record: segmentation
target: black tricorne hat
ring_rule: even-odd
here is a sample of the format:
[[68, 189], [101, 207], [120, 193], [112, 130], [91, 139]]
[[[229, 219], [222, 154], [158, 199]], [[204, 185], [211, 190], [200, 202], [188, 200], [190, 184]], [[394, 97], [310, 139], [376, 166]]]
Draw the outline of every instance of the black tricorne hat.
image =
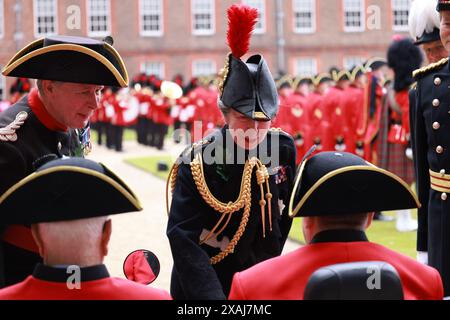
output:
[[112, 41], [110, 37], [104, 41], [100, 41], [88, 38], [67, 36], [51, 36], [34, 41], [21, 50], [7, 63], [2, 72], [4, 76], [18, 77], [76, 83], [123, 87], [128, 87], [128, 74], [124, 63], [120, 55], [111, 45]]
[[265, 60], [261, 55], [253, 55], [244, 62], [240, 58], [248, 52], [250, 37], [256, 23], [258, 14], [257, 10], [248, 6], [241, 4], [234, 4], [228, 10], [229, 29], [228, 32], [228, 44], [232, 51], [226, 58], [225, 66], [220, 73], [219, 89], [220, 95], [220, 101], [225, 107], [229, 107], [241, 113], [249, 118], [260, 121], [268, 121], [273, 119], [278, 111], [278, 98], [277, 89], [271, 73]]
[[133, 192], [124, 182], [105, 166], [96, 162], [81, 158], [65, 158], [51, 161], [43, 165], [35, 172], [24, 178], [5, 192], [0, 198], [0, 224], [27, 224], [73, 220], [117, 214], [142, 210], [139, 200]]
[[356, 214], [387, 210], [396, 210], [421, 207], [419, 201], [406, 183], [394, 174], [370, 164], [363, 159], [350, 153], [341, 152], [324, 152], [316, 155], [302, 163], [296, 177], [294, 188], [289, 205], [289, 213], [290, 217], [301, 216], [325, 216], [345, 214]]

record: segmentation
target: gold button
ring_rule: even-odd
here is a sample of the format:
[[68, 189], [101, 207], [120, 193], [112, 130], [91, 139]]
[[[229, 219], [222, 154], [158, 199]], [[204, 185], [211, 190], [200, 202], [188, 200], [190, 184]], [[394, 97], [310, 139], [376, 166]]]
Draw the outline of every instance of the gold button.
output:
[[439, 86], [442, 82], [440, 78], [438, 77], [437, 76], [434, 80], [434, 84], [437, 86]]
[[442, 154], [444, 152], [444, 148], [442, 146], [438, 146], [436, 149], [436, 151], [438, 154]]
[[59, 151], [62, 149], [62, 143], [60, 142], [59, 141], [57, 147]]
[[440, 105], [440, 100], [438, 99], [434, 99], [432, 103], [434, 107], [439, 107]]
[[434, 122], [433, 125], [433, 129], [435, 130], [439, 130], [440, 128], [440, 123], [438, 122]]
[[441, 198], [444, 202], [445, 201], [448, 199], [448, 195], [446, 193], [442, 193]]
[[440, 173], [443, 178], [446, 174], [446, 170], [444, 169], [443, 168], [440, 172]]

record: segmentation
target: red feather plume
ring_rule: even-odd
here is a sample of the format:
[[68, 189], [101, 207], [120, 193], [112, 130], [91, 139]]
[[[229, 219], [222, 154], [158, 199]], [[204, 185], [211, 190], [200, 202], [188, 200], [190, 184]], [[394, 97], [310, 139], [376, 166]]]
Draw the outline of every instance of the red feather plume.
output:
[[250, 47], [250, 41], [251, 35], [257, 22], [258, 14], [257, 9], [241, 4], [233, 4], [228, 10], [228, 26], [227, 41], [232, 53], [236, 58], [240, 58], [248, 52]]

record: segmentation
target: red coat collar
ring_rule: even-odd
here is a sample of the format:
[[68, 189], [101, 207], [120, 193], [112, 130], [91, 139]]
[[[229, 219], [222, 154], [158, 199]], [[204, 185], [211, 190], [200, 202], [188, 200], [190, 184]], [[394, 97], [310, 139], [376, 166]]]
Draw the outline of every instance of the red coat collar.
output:
[[28, 103], [30, 107], [33, 112], [37, 117], [42, 124], [48, 129], [52, 131], [67, 131], [68, 127], [63, 125], [56, 120], [47, 110], [39, 97], [38, 90], [34, 88], [31, 91], [28, 96]]

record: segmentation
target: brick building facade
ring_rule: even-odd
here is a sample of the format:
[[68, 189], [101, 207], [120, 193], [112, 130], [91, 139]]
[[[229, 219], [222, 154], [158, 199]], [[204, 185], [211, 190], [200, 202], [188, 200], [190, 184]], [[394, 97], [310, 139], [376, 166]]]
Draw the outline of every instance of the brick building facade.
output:
[[[29, 42], [51, 33], [88, 36], [100, 38], [111, 34], [115, 41], [115, 47], [122, 54], [131, 76], [140, 71], [157, 74], [164, 78], [171, 78], [180, 72], [187, 80], [190, 76], [217, 72], [222, 67], [227, 50], [226, 41], [227, 18], [226, 10], [232, 3], [245, 2], [260, 9], [260, 20], [252, 40], [251, 51], [263, 53], [273, 72], [284, 71], [293, 74], [308, 74], [328, 70], [331, 66], [348, 67], [371, 56], [383, 56], [393, 35], [397, 33], [407, 34], [407, 22], [410, 0], [0, 0], [0, 65], [4, 65], [15, 52]], [[11, 80], [2, 78], [0, 82], [1, 97], [5, 97]]]

